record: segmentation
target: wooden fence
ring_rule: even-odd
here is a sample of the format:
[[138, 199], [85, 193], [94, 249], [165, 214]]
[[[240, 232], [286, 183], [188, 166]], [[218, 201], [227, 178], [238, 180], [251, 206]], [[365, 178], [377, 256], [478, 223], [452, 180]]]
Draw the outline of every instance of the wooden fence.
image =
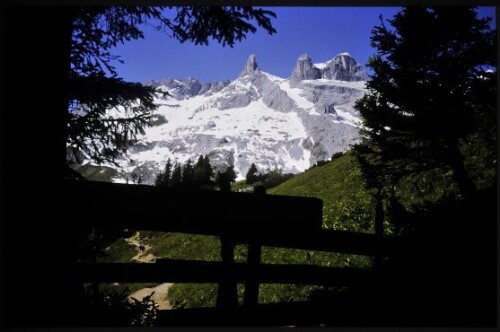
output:
[[[267, 246], [373, 256], [391, 256], [403, 245], [394, 238], [357, 233], [321, 229], [322, 215], [322, 201], [318, 199], [242, 193], [226, 193], [215, 191], [180, 191], [163, 188], [139, 185], [126, 185], [92, 182], [78, 182], [68, 184], [66, 192], [69, 200], [77, 200], [84, 209], [76, 212], [72, 219], [77, 219], [81, 227], [97, 226], [107, 228], [147, 230], [219, 236], [221, 243], [221, 262], [215, 262], [160, 259], [155, 264], [127, 263], [99, 263], [78, 265], [76, 272], [82, 282], [161, 282], [218, 283], [217, 309], [172, 310], [168, 312], [162, 312], [162, 323], [168, 325], [193, 325], [195, 316], [207, 318], [214, 324], [221, 325], [224, 319], [236, 324], [248, 324], [250, 320], [244, 312], [252, 312], [253, 322], [257, 322], [255, 315], [267, 316], [267, 324], [271, 316], [278, 317], [277, 312], [294, 304], [272, 305], [258, 305], [259, 283], [280, 283], [343, 286], [375, 284], [381, 279], [376, 270], [370, 269], [324, 267], [309, 265], [261, 264], [261, 246]], [[234, 248], [236, 244], [248, 244], [248, 257], [246, 263], [236, 263], [234, 259]], [[244, 306], [238, 306], [237, 292], [237, 283], [244, 283]], [[294, 311], [290, 308], [281, 313], [290, 318]], [[274, 315], [269, 313], [266, 308], [273, 308]], [[286, 324], [286, 320], [279, 320], [279, 324]], [[227, 312], [233, 312], [229, 321]]]

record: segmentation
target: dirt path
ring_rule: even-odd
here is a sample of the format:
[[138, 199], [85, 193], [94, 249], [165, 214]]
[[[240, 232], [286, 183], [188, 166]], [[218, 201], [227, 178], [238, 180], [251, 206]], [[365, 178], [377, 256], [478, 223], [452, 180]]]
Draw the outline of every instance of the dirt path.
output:
[[[149, 295], [154, 291], [155, 292], [152, 297], [152, 299], [155, 303], [159, 305], [159, 310], [168, 310], [172, 308], [167, 298], [168, 291], [169, 287], [173, 285], [173, 283], [164, 283], [152, 288], [146, 288], [140, 289], [136, 291], [129, 295], [129, 299], [132, 297], [140, 301], [145, 297]], [[152, 248], [151, 245], [144, 244], [144, 250], [142, 251], [139, 250], [139, 243], [140, 233], [138, 230], [132, 237], [125, 239], [129, 244], [133, 246], [137, 249], [137, 253], [131, 260], [140, 262], [145, 263], [153, 263], [156, 261], [156, 257], [152, 254], [147, 252]]]
[[137, 248], [138, 253], [130, 260], [134, 260], [139, 262], [148, 263], [153, 263], [156, 261], [156, 257], [152, 254], [147, 252], [151, 249], [151, 245], [144, 244], [144, 249], [145, 250], [141, 251], [138, 249], [139, 245], [139, 242], [140, 232], [136, 232], [132, 237], [125, 239], [128, 243], [136, 248]]
[[168, 291], [169, 287], [173, 285], [173, 283], [164, 283], [152, 288], [144, 288], [137, 291], [133, 293], [128, 297], [132, 297], [140, 301], [145, 297], [149, 295], [154, 291], [155, 292], [152, 297], [152, 299], [155, 303], [159, 305], [159, 310], [168, 310], [173, 308], [168, 301], [167, 296]]

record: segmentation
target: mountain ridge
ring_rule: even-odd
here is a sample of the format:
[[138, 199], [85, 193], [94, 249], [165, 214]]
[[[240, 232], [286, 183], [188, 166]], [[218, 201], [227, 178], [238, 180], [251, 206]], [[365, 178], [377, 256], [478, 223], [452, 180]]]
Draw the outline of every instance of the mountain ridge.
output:
[[[157, 96], [158, 109], [154, 115], [158, 121], [139, 138], [137, 143], [118, 159], [116, 182], [124, 182], [134, 173], [141, 176], [143, 183], [153, 183], [155, 175], [162, 170], [168, 158], [175, 162], [184, 163], [189, 159], [193, 161], [200, 155], [207, 155], [217, 170], [223, 171], [229, 166], [234, 166], [239, 179], [243, 179], [251, 164], [255, 163], [260, 170], [267, 171], [278, 168], [285, 172], [296, 173], [301, 172], [320, 160], [328, 159], [333, 153], [344, 151], [358, 139], [357, 127], [360, 119], [353, 107], [354, 101], [365, 93], [364, 79], [368, 77], [358, 63], [347, 53], [343, 53], [322, 64], [314, 64], [307, 54], [298, 58], [296, 67], [289, 78], [282, 78], [263, 71], [257, 64], [257, 57], [251, 53], [237, 79], [202, 84], [196, 78], [152, 80], [143, 83], [168, 93], [167, 97]], [[299, 62], [305, 63], [306, 69], [311, 68], [315, 75], [294, 75]]]

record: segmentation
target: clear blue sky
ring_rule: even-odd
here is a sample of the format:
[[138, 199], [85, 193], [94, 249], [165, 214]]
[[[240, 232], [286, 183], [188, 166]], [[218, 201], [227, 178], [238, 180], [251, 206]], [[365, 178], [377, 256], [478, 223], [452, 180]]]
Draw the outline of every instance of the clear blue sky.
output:
[[[388, 7], [270, 7], [277, 15], [272, 24], [278, 32], [271, 36], [259, 28], [256, 33], [247, 35], [247, 38], [233, 47], [224, 47], [212, 41], [208, 46], [196, 45], [188, 42], [181, 44], [163, 32], [159, 32], [150, 27], [144, 27], [145, 40], [131, 41], [117, 47], [113, 52], [122, 57], [126, 64], [115, 64], [119, 75], [128, 81], [142, 82], [152, 79], [162, 79], [167, 77], [182, 78], [193, 77], [199, 79], [201, 83], [237, 78], [250, 54], [256, 54], [259, 67], [264, 71], [284, 78], [289, 77], [299, 56], [304, 53], [308, 53], [314, 63], [324, 62], [343, 52], [349, 52], [360, 64], [365, 65], [369, 56], [375, 53], [370, 46], [370, 36], [372, 28], [379, 24], [379, 14], [387, 19], [392, 17], [401, 8]], [[489, 16], [495, 18], [495, 7], [483, 7], [479, 9], [479, 16]]]

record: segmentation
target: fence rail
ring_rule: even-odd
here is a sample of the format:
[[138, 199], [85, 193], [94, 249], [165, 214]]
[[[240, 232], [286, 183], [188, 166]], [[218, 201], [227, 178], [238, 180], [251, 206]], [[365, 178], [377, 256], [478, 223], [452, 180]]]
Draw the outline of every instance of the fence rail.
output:
[[[76, 182], [67, 185], [67, 198], [76, 199], [87, 209], [78, 213], [77, 220], [80, 227], [96, 226], [106, 228], [122, 228], [220, 236], [221, 244], [221, 262], [173, 260], [159, 259], [155, 264], [137, 263], [79, 264], [75, 270], [79, 280], [90, 282], [163, 282], [218, 283], [217, 308], [234, 310], [238, 305], [236, 283], [245, 283], [245, 308], [257, 307], [259, 283], [279, 283], [310, 284], [330, 286], [345, 286], [375, 282], [381, 278], [375, 269], [364, 269], [325, 267], [311, 265], [261, 264], [261, 246], [268, 246], [374, 256], [388, 256], [397, 253], [402, 244], [398, 239], [365, 234], [321, 229], [322, 201], [312, 198], [260, 195], [244, 193], [225, 193], [214, 191], [177, 191], [165, 188], [90, 182]], [[249, 255], [246, 263], [234, 262], [234, 248], [235, 244], [249, 244]]]
[[[161, 260], [155, 264], [117, 263], [80, 264], [76, 272], [80, 280], [84, 282], [98, 281], [103, 282], [174, 282], [197, 283], [218, 283], [223, 276], [222, 262], [215, 262], [180, 260]], [[375, 279], [375, 272], [369, 269], [325, 267], [300, 264], [293, 265], [287, 264], [259, 264], [258, 269], [253, 268], [244, 263], [234, 263], [233, 270], [234, 280], [240, 283], [246, 282], [248, 275], [252, 274], [258, 283], [312, 284], [330, 286], [345, 286], [358, 284]]]

